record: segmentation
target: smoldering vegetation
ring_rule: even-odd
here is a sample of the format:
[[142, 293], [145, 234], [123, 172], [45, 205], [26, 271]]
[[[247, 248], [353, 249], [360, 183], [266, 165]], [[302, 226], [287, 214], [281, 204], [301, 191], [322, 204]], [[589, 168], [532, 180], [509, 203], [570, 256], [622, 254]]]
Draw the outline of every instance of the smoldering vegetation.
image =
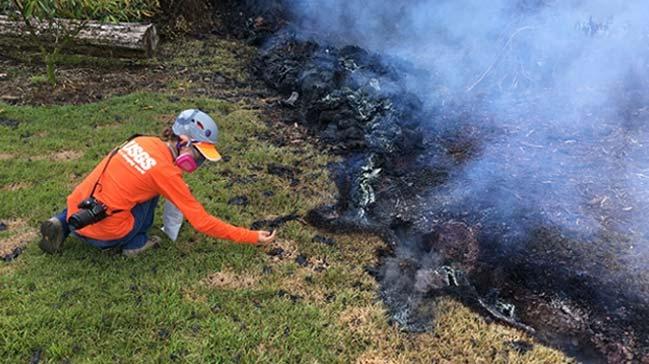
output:
[[[382, 284], [381, 294], [391, 310], [392, 318], [408, 329], [418, 331], [434, 328], [436, 296], [453, 295], [487, 316], [529, 332], [583, 360], [612, 362], [649, 362], [648, 292], [646, 207], [649, 203], [647, 147], [647, 29], [640, 16], [648, 6], [640, 3], [521, 1], [516, 2], [426, 1], [366, 4], [361, 1], [283, 2], [286, 28], [267, 39], [257, 69], [265, 81], [284, 95], [283, 106], [294, 111], [300, 120], [347, 158], [333, 168], [340, 194], [337, 205], [317, 208], [307, 217], [311, 223], [334, 230], [371, 231], [382, 235], [391, 248], [382, 253], [381, 265], [369, 269]], [[249, 29], [265, 23], [262, 15]]]

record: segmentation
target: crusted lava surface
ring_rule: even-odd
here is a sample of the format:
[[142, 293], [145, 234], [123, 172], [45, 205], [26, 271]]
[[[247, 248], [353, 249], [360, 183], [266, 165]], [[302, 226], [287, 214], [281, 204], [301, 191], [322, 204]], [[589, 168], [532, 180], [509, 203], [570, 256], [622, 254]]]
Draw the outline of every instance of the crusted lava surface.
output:
[[[418, 96], [407, 91], [405, 77], [422, 77], [421, 71], [401, 61], [389, 62], [358, 47], [336, 48], [301, 39], [287, 31], [278, 33], [265, 44], [257, 64], [257, 72], [264, 81], [283, 96], [282, 105], [324, 142], [346, 158], [332, 168], [341, 197], [336, 205], [316, 208], [305, 217], [313, 225], [336, 231], [369, 231], [381, 235], [391, 248], [371, 271], [381, 283], [381, 295], [390, 308], [392, 318], [408, 330], [421, 331], [433, 329], [435, 319], [435, 297], [453, 295], [484, 315], [526, 331], [578, 358], [594, 362], [649, 361], [649, 328], [642, 318], [649, 317], [647, 273], [616, 269], [623, 264], [620, 254], [629, 238], [612, 227], [593, 234], [578, 234], [566, 229], [536, 209], [517, 211], [516, 218], [506, 219], [490, 204], [494, 196], [509, 196], [506, 184], [469, 192], [472, 198], [457, 195], [457, 186], [450, 186], [467, 163], [480, 156], [487, 141], [498, 140], [500, 134], [509, 132], [490, 124], [488, 115], [479, 115], [462, 103], [435, 110], [426, 109]], [[564, 143], [565, 153], [589, 153], [588, 146]], [[500, 163], [519, 163], [504, 155]]]

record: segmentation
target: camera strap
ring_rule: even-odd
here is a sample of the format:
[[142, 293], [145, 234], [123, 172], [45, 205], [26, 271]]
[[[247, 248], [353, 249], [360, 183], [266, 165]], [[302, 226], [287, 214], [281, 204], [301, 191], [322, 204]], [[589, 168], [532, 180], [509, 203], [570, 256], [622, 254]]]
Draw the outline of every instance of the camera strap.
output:
[[[103, 169], [94, 185], [90, 194], [90, 198], [94, 198], [94, 194], [99, 183], [101, 178], [105, 172], [111, 160], [123, 146], [133, 139], [137, 137], [142, 136], [142, 134], [134, 134], [125, 141], [120, 145], [112, 150], [109, 155], [107, 162], [105, 164]], [[113, 214], [116, 213], [123, 211], [123, 210], [119, 209], [121, 210], [116, 210], [112, 211]]]

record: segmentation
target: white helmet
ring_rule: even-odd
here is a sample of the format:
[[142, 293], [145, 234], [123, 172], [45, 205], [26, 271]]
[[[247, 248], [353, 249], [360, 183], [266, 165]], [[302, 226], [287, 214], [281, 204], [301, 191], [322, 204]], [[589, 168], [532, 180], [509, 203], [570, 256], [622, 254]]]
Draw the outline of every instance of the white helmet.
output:
[[188, 136], [195, 147], [209, 160], [215, 161], [220, 159], [221, 157], [214, 145], [216, 144], [218, 135], [218, 127], [212, 118], [204, 112], [197, 109], [189, 109], [181, 112], [177, 117], [172, 127], [173, 133], [179, 136], [184, 135]]
[[212, 118], [204, 112], [197, 109], [189, 109], [181, 112], [177, 117], [172, 127], [174, 134], [179, 135], [187, 135], [190, 139], [216, 144], [218, 135], [218, 127]]

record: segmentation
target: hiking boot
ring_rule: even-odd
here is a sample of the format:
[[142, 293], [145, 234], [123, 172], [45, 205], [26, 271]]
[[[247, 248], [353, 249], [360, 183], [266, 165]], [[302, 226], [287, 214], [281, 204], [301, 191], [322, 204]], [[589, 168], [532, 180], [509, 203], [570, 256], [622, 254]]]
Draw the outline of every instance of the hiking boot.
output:
[[143, 252], [159, 245], [161, 238], [157, 236], [151, 236], [142, 247], [133, 249], [123, 249], [122, 251], [122, 255], [128, 257], [132, 257], [138, 255]]
[[55, 217], [54, 217], [42, 222], [40, 229], [42, 237], [41, 241], [39, 242], [39, 246], [44, 252], [52, 254], [62, 251], [64, 238], [64, 233], [62, 223]]

